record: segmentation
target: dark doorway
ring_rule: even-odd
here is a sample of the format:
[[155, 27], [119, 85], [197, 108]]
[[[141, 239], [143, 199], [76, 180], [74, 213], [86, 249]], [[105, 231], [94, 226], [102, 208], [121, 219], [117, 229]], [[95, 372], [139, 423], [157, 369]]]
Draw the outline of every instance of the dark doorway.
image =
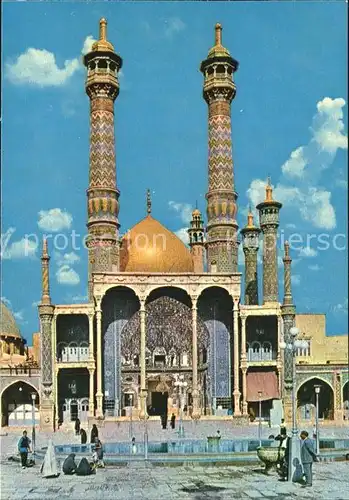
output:
[[157, 415], [160, 416], [166, 414], [167, 414], [167, 408], [168, 394], [167, 392], [161, 393], [163, 392], [152, 392], [152, 403], [153, 415]]
[[70, 406], [71, 420], [72, 421], [76, 421], [78, 417], [78, 405], [76, 401], [72, 401]]

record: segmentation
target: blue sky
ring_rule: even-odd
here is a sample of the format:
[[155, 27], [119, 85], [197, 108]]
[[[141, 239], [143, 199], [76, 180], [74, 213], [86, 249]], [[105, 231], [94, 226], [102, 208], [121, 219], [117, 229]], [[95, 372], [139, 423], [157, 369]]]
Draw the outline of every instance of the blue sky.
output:
[[[347, 333], [348, 296], [347, 285], [347, 189], [346, 7], [344, 3], [263, 2], [131, 3], [22, 3], [3, 4], [3, 185], [2, 239], [3, 245], [3, 277], [2, 296], [11, 303], [24, 336], [30, 341], [32, 332], [39, 328], [35, 304], [40, 298], [40, 269], [39, 250], [33, 242], [24, 256], [23, 239], [27, 233], [39, 235], [48, 231], [70, 237], [72, 230], [85, 235], [88, 174], [89, 103], [84, 91], [85, 74], [81, 62], [82, 48], [98, 35], [99, 17], [108, 18], [108, 37], [124, 60], [120, 81], [121, 91], [116, 103], [116, 148], [121, 230], [125, 231], [145, 216], [145, 192], [148, 187], [153, 191], [153, 216], [182, 236], [191, 208], [197, 202], [204, 213], [207, 184], [207, 107], [202, 97], [202, 76], [198, 68], [213, 43], [215, 22], [223, 23], [223, 43], [241, 64], [236, 75], [237, 95], [232, 106], [233, 151], [236, 188], [239, 194], [239, 226], [245, 225], [247, 203], [258, 203], [263, 195], [265, 178], [270, 174], [276, 198], [282, 201], [280, 236], [298, 233], [303, 241], [293, 245], [294, 268], [293, 289], [298, 312], [326, 312], [328, 334]], [[51, 285], [53, 302], [60, 303], [79, 301], [86, 295], [87, 266], [85, 250], [75, 251], [69, 246], [60, 251], [51, 249]], [[326, 251], [318, 240], [322, 233], [330, 245]], [[59, 236], [59, 244], [64, 245], [64, 236]]]

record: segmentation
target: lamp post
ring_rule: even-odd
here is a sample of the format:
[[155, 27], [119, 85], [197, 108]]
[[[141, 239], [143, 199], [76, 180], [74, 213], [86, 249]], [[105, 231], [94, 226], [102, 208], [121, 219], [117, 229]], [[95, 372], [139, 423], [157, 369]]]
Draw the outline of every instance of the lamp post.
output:
[[298, 348], [302, 348], [308, 345], [305, 341], [297, 340], [297, 336], [299, 335], [299, 329], [296, 327], [291, 327], [290, 329], [291, 343], [288, 344], [284, 343], [280, 343], [280, 348], [289, 350], [292, 354], [292, 434], [290, 444], [290, 449], [288, 473], [288, 480], [295, 482], [301, 480], [301, 473], [298, 466], [301, 462], [300, 455], [300, 441], [298, 436], [297, 421], [297, 405], [296, 382], [296, 356]]
[[179, 398], [180, 410], [180, 414], [179, 427], [178, 434], [180, 437], [184, 437], [183, 415], [184, 392], [186, 387], [187, 387], [187, 383], [188, 382], [184, 381], [184, 376], [180, 375], [178, 379], [175, 383], [174, 385], [178, 388]]
[[35, 462], [35, 418], [35, 409], [36, 393], [34, 392], [31, 393], [32, 405], [32, 448], [33, 460], [35, 464]]
[[315, 422], [316, 430], [316, 453], [318, 456], [320, 451], [319, 448], [319, 395], [321, 387], [320, 385], [316, 385], [314, 386], [316, 398], [316, 424]]
[[260, 391], [258, 391], [259, 403], [259, 428], [258, 432], [259, 442], [259, 446], [261, 446], [262, 442], [261, 440], [262, 432], [261, 433], [262, 429], [261, 412], [261, 402], [262, 392]]

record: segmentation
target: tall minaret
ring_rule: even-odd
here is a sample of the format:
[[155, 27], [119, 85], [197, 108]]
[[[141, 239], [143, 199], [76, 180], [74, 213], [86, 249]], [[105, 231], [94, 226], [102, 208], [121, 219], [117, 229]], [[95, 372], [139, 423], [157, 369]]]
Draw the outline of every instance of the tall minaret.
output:
[[195, 273], [204, 273], [204, 229], [202, 217], [200, 212], [197, 208], [192, 211], [192, 219], [190, 223], [190, 227], [188, 230], [191, 252], [193, 260], [194, 268]]
[[99, 40], [94, 43], [90, 52], [84, 56], [84, 63], [87, 69], [86, 92], [90, 99], [90, 157], [88, 199], [88, 237], [87, 242], [89, 258], [89, 288], [91, 296], [91, 276], [93, 272], [106, 272], [119, 269], [119, 238], [118, 234], [119, 226], [118, 218], [119, 208], [119, 191], [116, 185], [115, 149], [114, 130], [114, 102], [119, 93], [118, 72], [122, 66], [122, 59], [115, 53], [113, 45], [107, 39], [107, 21], [103, 18], [100, 22]]
[[265, 200], [256, 207], [259, 211], [260, 224], [263, 234], [263, 303], [274, 302], [278, 302], [278, 272], [277, 249], [277, 231], [279, 224], [279, 212], [282, 206], [282, 204], [274, 200], [273, 201], [272, 190], [269, 177], [266, 189], [266, 195]]
[[53, 382], [53, 373], [54, 369], [53, 365], [52, 346], [52, 324], [54, 311], [54, 307], [51, 302], [49, 282], [49, 262], [50, 258], [48, 254], [47, 240], [44, 239], [41, 259], [42, 265], [42, 296], [38, 307], [40, 323], [40, 350], [41, 358], [40, 362], [41, 370], [40, 399], [40, 428], [54, 430], [54, 405]]
[[241, 231], [243, 244], [243, 250], [245, 258], [245, 305], [258, 305], [258, 283], [257, 264], [257, 260], [259, 245], [259, 235], [261, 231], [259, 228], [254, 225], [253, 216], [251, 209], [249, 210], [247, 224]]
[[[293, 301], [291, 283], [291, 266], [292, 260], [289, 254], [289, 243], [285, 241], [284, 250], [284, 256], [283, 260], [284, 266], [284, 293], [283, 302], [281, 307], [282, 321], [283, 319], [284, 342], [288, 345], [292, 344], [292, 337], [290, 331], [295, 322], [296, 309]], [[285, 417], [286, 421], [291, 422], [292, 418], [292, 396], [293, 362], [293, 352], [289, 349], [285, 349], [284, 356], [284, 394], [283, 396]]]
[[233, 79], [233, 73], [238, 69], [238, 62], [232, 58], [228, 50], [222, 46], [222, 28], [220, 24], [215, 25], [215, 46], [209, 51], [207, 59], [202, 62], [200, 69], [204, 76], [203, 96], [208, 105], [208, 191], [206, 195], [208, 224], [207, 225], [207, 239], [206, 246], [207, 250], [208, 272], [237, 272], [238, 252], [237, 232], [238, 226], [236, 221], [237, 205], [237, 194], [234, 189], [231, 130], [231, 103], [237, 91]]

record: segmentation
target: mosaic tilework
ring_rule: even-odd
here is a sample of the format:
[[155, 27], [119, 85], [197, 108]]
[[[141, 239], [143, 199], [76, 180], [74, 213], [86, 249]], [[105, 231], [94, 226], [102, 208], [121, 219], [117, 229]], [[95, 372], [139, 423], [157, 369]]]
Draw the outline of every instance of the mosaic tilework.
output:
[[263, 301], [265, 302], [272, 301], [270, 302], [278, 301], [278, 276], [277, 253], [276, 239], [277, 237], [277, 229], [269, 226], [263, 228], [264, 239], [263, 252]]
[[91, 113], [90, 148], [90, 173], [89, 184], [90, 188], [99, 187], [116, 188], [116, 183], [115, 152], [114, 147], [114, 115], [110, 111], [98, 110]]
[[258, 249], [254, 248], [244, 248], [245, 262], [245, 305], [258, 305], [258, 286], [257, 263], [257, 255]]

